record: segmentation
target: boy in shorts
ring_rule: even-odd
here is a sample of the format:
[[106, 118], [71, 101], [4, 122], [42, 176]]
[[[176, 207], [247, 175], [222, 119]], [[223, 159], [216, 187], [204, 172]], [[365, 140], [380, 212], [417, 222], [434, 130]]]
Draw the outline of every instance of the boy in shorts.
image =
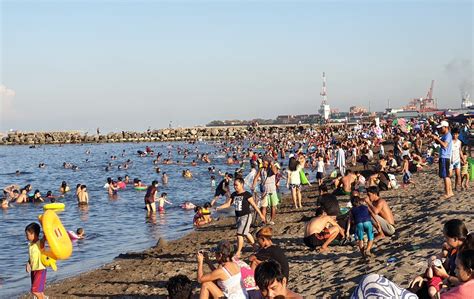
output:
[[319, 252], [325, 252], [330, 251], [328, 247], [331, 242], [336, 239], [339, 234], [344, 238], [345, 234], [344, 230], [338, 224], [335, 219], [337, 217], [327, 215], [323, 208], [320, 207], [316, 209], [316, 216], [306, 223], [304, 239], [303, 240], [306, 246], [313, 250], [320, 246]]
[[29, 242], [29, 259], [26, 265], [26, 271], [31, 274], [31, 292], [36, 298], [41, 299], [45, 298], [44, 293], [45, 286], [46, 280], [46, 270], [45, 266], [41, 263], [41, 251], [44, 247], [45, 240], [44, 237], [40, 240], [39, 237], [41, 229], [39, 223], [31, 223], [25, 228], [25, 232], [26, 238]]

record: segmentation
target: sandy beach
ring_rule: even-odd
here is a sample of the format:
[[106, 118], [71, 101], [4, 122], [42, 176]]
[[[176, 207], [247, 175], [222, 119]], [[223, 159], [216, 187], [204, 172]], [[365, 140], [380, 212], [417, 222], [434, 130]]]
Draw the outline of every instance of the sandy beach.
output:
[[[309, 298], [347, 298], [362, 276], [368, 273], [382, 274], [402, 286], [407, 286], [410, 279], [423, 271], [426, 265], [426, 258], [437, 251], [443, 241], [442, 232], [442, 224], [449, 219], [458, 218], [464, 220], [468, 228], [474, 227], [472, 204], [472, 190], [457, 192], [456, 196], [446, 201], [438, 200], [442, 185], [436, 174], [436, 165], [418, 173], [413, 177], [419, 185], [382, 192], [381, 197], [386, 199], [395, 214], [397, 233], [393, 236], [377, 242], [374, 250], [375, 256], [368, 262], [363, 260], [356, 246], [331, 246], [332, 251], [324, 255], [306, 249], [302, 241], [305, 219], [313, 215], [317, 196], [316, 187], [306, 187], [304, 194], [304, 208], [295, 212], [288, 197], [284, 197], [274, 228], [274, 242], [284, 249], [288, 257], [290, 265], [289, 287]], [[132, 297], [137, 298], [166, 297], [166, 283], [171, 276], [183, 274], [196, 281], [196, 252], [200, 249], [209, 249], [223, 239], [234, 240], [233, 218], [227, 218], [171, 242], [160, 242], [156, 246], [142, 252], [130, 252], [121, 254], [112, 262], [98, 269], [49, 285], [45, 291], [50, 298], [81, 297]], [[243, 253], [244, 261], [251, 253], [249, 245]], [[349, 197], [339, 197], [342, 207]], [[199, 284], [195, 281], [195, 294], [199, 291]], [[388, 258], [397, 258], [394, 262], [388, 262]], [[401, 181], [400, 175], [396, 180]]]

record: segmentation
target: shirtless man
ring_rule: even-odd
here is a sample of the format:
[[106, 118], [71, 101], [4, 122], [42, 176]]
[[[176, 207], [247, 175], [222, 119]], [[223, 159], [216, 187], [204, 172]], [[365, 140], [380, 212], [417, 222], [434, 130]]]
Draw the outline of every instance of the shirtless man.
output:
[[340, 227], [336, 221], [336, 217], [327, 215], [325, 211], [321, 207], [316, 210], [316, 216], [306, 223], [304, 239], [303, 240], [306, 246], [314, 250], [317, 246], [321, 246], [318, 252], [325, 252], [329, 251], [328, 245], [340, 234], [344, 238], [345, 234], [344, 229]]
[[349, 169], [347, 169], [345, 174], [337, 183], [336, 189], [334, 190], [333, 194], [336, 195], [350, 195], [353, 185], [358, 177]]
[[377, 240], [386, 236], [392, 236], [395, 232], [395, 224], [393, 214], [390, 208], [385, 200], [379, 197], [379, 190], [377, 186], [370, 186], [367, 190], [368, 195], [365, 200], [369, 208], [374, 215], [375, 213], [375, 220], [377, 221], [376, 226], [380, 225], [379, 234], [376, 238]]
[[80, 204], [88, 204], [89, 200], [89, 198], [87, 190], [86, 185], [82, 185], [78, 188], [77, 192], [77, 196], [78, 202]]

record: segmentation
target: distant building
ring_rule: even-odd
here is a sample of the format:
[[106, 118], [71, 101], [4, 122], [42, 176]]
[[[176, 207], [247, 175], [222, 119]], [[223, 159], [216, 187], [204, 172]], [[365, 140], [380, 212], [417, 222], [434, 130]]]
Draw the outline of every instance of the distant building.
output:
[[358, 106], [351, 106], [349, 110], [349, 113], [354, 116], [359, 116], [364, 114], [368, 112], [368, 110], [366, 108]]

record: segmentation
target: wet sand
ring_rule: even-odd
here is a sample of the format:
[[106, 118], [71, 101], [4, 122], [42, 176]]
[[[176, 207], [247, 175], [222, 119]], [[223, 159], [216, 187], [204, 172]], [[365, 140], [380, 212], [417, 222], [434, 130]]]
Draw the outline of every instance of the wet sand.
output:
[[[410, 279], [425, 270], [426, 259], [429, 255], [437, 253], [443, 241], [442, 230], [443, 223], [449, 219], [458, 218], [464, 220], [469, 229], [474, 229], [474, 214], [472, 210], [473, 190], [457, 192], [456, 196], [446, 201], [438, 200], [443, 184], [437, 176], [437, 165], [414, 175], [416, 186], [381, 192], [381, 196], [387, 200], [395, 216], [397, 232], [394, 236], [378, 241], [374, 250], [374, 257], [368, 261], [362, 259], [357, 246], [331, 246], [331, 253], [321, 254], [306, 249], [302, 241], [304, 230], [304, 219], [313, 215], [317, 196], [316, 187], [307, 187], [303, 193], [304, 207], [300, 210], [293, 210], [290, 198], [284, 197], [274, 228], [274, 242], [286, 250], [290, 265], [289, 288], [309, 298], [347, 298], [362, 276], [368, 273], [376, 273], [384, 275], [401, 286], [406, 287]], [[199, 249], [208, 249], [214, 246], [222, 239], [235, 240], [234, 218], [225, 218], [210, 226], [191, 233], [178, 240], [170, 242], [160, 242], [156, 246], [142, 252], [131, 252], [119, 255], [115, 260], [99, 269], [84, 273], [48, 286], [45, 292], [51, 298], [68, 298], [78, 296], [94, 297], [165, 298], [167, 294], [166, 283], [169, 277], [179, 274], [184, 274], [194, 281], [195, 293], [199, 292], [199, 286], [196, 281], [197, 265], [195, 254]], [[251, 254], [251, 246], [247, 246], [242, 255], [244, 259]], [[349, 197], [339, 197], [342, 207]], [[396, 262], [388, 263], [390, 257], [396, 258]], [[401, 183], [401, 176], [397, 174], [397, 181]]]

